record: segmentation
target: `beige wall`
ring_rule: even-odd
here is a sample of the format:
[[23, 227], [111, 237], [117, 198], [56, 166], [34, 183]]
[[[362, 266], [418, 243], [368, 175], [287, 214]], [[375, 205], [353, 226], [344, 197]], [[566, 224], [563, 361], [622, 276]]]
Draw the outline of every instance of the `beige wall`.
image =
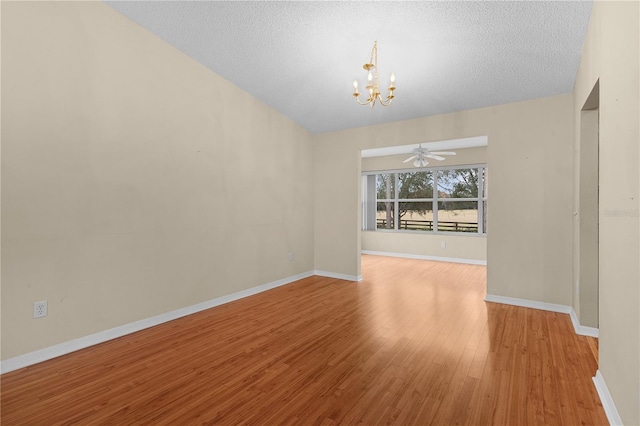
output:
[[[639, 180], [639, 90], [640, 61], [639, 2], [595, 2], [574, 89], [574, 116], [576, 120], [575, 161], [580, 158], [580, 128], [578, 122], [582, 107], [598, 78], [600, 88], [599, 183], [600, 187], [599, 216], [599, 368], [625, 425], [640, 424], [640, 305], [639, 301], [640, 273], [637, 266], [640, 255], [640, 226], [637, 212], [640, 207]], [[574, 180], [579, 186], [578, 174], [574, 174]]]
[[[470, 236], [464, 235], [428, 234], [407, 232], [363, 231], [361, 235], [361, 249], [364, 250], [411, 255], [426, 256], [478, 261], [486, 261], [486, 237], [477, 235]], [[482, 164], [487, 164], [487, 146], [454, 150], [457, 155], [448, 157], [441, 161], [434, 161], [429, 166], [444, 166]], [[410, 163], [402, 163], [409, 155], [396, 155], [390, 156], [362, 158], [362, 171], [374, 171], [406, 169], [410, 170], [415, 167]], [[445, 243], [445, 248], [441, 247], [441, 242]]]
[[568, 305], [572, 303], [571, 285], [572, 271], [572, 149], [573, 134], [572, 96], [569, 94], [536, 100], [318, 135], [314, 136], [315, 184], [315, 244], [316, 268], [353, 275], [361, 274], [357, 261], [360, 243], [359, 222], [360, 150], [475, 136], [488, 136], [487, 161], [490, 172], [489, 234], [487, 238], [488, 292], [492, 294]]
[[[313, 270], [313, 174], [311, 135], [294, 123], [189, 58], [100, 2], [2, 3], [2, 359], [8, 358], [300, 273]], [[47, 299], [49, 306], [48, 318], [32, 320], [32, 302]], [[295, 252], [295, 262], [288, 262], [288, 252]]]
[[[376, 252], [384, 252], [411, 256], [448, 258], [463, 261], [486, 262], [486, 237], [478, 235], [471, 236], [439, 234], [428, 235], [405, 232], [371, 231], [363, 231], [361, 235], [361, 249]], [[441, 243], [445, 243], [445, 248], [441, 247]]]

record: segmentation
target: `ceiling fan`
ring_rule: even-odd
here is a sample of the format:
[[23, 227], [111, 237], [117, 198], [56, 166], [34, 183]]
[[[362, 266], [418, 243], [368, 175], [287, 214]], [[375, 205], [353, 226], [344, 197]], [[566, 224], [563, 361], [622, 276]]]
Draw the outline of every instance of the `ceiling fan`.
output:
[[445, 151], [433, 152], [430, 151], [426, 148], [422, 148], [420, 143], [419, 147], [412, 150], [412, 156], [403, 161], [405, 163], [414, 160], [413, 163], [415, 167], [424, 167], [430, 163], [425, 158], [429, 158], [441, 161], [445, 159], [442, 155], [448, 156], [457, 154], [454, 152], [449, 152]]

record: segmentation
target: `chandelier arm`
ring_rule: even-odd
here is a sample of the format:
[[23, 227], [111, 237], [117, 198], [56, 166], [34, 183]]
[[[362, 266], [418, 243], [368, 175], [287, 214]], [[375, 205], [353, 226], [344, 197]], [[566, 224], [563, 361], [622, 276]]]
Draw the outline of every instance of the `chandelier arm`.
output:
[[368, 98], [367, 101], [364, 102], [360, 101], [359, 97], [360, 96], [356, 97], [356, 102], [357, 100], [358, 104], [363, 105], [369, 105], [371, 102], [371, 98]]
[[393, 99], [393, 98], [388, 97], [385, 99], [379, 98], [381, 105], [385, 106], [385, 107], [390, 105], [390, 104]]

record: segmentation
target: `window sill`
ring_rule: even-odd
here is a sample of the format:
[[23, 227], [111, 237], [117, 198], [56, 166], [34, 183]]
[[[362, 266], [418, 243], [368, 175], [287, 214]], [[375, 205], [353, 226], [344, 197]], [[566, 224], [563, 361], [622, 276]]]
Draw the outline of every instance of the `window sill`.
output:
[[487, 235], [486, 233], [481, 234], [477, 233], [463, 232], [429, 231], [398, 230], [391, 230], [380, 229], [376, 230], [362, 230], [363, 233], [372, 233], [395, 234], [402, 234], [425, 235], [450, 236], [482, 237], [486, 239]]

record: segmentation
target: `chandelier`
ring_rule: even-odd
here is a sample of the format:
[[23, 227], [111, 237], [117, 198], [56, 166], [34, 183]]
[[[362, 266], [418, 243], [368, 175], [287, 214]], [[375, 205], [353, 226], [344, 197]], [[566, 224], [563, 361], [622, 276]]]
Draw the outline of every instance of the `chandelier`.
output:
[[363, 67], [368, 73], [367, 78], [367, 84], [366, 88], [369, 95], [365, 102], [363, 102], [359, 99], [358, 84], [357, 80], [354, 80], [354, 91], [353, 95], [358, 103], [361, 105], [369, 105], [372, 109], [375, 105], [377, 101], [384, 106], [389, 106], [394, 96], [394, 92], [395, 88], [394, 84], [395, 80], [395, 75], [393, 72], [390, 77], [390, 85], [388, 89], [389, 93], [386, 98], [383, 99], [379, 90], [378, 79], [377, 41], [375, 41], [371, 53], [371, 57], [369, 63], [364, 64]]

